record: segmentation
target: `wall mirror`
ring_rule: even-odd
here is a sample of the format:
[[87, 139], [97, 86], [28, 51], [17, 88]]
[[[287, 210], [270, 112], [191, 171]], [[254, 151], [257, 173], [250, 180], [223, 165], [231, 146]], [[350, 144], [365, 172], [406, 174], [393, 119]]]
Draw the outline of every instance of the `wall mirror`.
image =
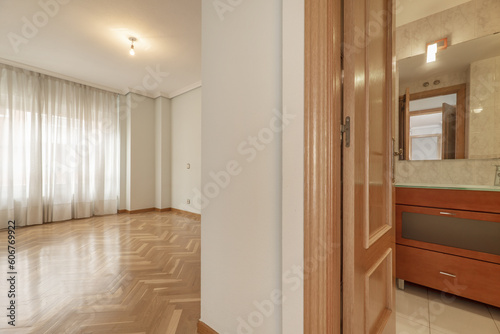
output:
[[[466, 35], [465, 27], [459, 32], [442, 30], [441, 35], [421, 32], [417, 55], [404, 57], [398, 56], [399, 90], [399, 110], [397, 114], [398, 129], [396, 134], [399, 146], [399, 160], [406, 160], [483, 159], [500, 158], [500, 32], [486, 32], [478, 38], [478, 12], [469, 15], [462, 7], [460, 11], [465, 26], [475, 19], [470, 26], [475, 31], [461, 41], [458, 36]], [[426, 43], [431, 43], [440, 38], [447, 38], [450, 44], [447, 48], [438, 51], [434, 62], [427, 62]], [[398, 27], [398, 34], [408, 36], [398, 36], [398, 43], [411, 43], [414, 49], [416, 44], [413, 32], [402, 31], [408, 27]], [[416, 26], [433, 25], [433, 20], [441, 22], [446, 25], [446, 17], [449, 13], [443, 12], [443, 18], [436, 19], [436, 13], [419, 21]], [[474, 0], [469, 2], [478, 10]], [[455, 8], [467, 6], [468, 2]], [[398, 45], [400, 50], [405, 45]], [[451, 8], [449, 12], [457, 9]], [[495, 20], [500, 21], [500, 16]]]

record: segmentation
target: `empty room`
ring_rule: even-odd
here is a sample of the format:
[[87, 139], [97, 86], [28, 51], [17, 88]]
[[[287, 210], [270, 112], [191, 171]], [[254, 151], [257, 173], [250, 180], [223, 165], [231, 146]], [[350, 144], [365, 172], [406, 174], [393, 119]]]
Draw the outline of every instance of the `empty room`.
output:
[[500, 0], [0, 0], [0, 309], [0, 334], [71, 334], [366, 334], [500, 334]]

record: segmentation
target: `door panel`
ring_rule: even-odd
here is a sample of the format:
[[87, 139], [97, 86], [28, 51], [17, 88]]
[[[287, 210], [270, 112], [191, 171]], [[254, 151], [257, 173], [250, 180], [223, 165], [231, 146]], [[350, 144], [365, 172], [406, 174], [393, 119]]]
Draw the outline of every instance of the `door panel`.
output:
[[390, 249], [367, 271], [365, 282], [365, 308], [367, 315], [365, 320], [368, 333], [377, 333], [377, 328], [383, 325], [392, 310], [392, 303], [391, 299], [392, 295], [391, 289], [392, 261], [392, 250]]
[[442, 113], [443, 143], [443, 150], [442, 159], [455, 159], [456, 153], [455, 145], [456, 143], [456, 107], [443, 102], [442, 109]]
[[350, 117], [351, 131], [351, 146], [344, 147], [343, 176], [344, 183], [343, 226], [343, 246], [344, 252], [343, 265], [344, 309], [343, 332], [355, 334], [366, 333], [395, 333], [394, 292], [394, 283], [395, 275], [394, 264], [395, 230], [393, 226], [394, 211], [392, 175], [392, 119], [394, 67], [392, 8], [392, 0], [344, 0], [344, 117]]
[[[383, 231], [387, 230], [389, 226], [386, 219], [388, 210], [387, 203], [388, 198], [380, 195], [387, 189], [389, 181], [386, 177], [387, 165], [386, 166], [387, 149], [386, 140], [389, 136], [389, 125], [386, 121], [386, 113], [388, 104], [387, 97], [386, 77], [387, 65], [387, 31], [380, 25], [368, 20], [366, 32], [367, 38], [366, 67], [366, 75], [368, 87], [366, 91], [368, 102], [368, 108], [365, 108], [365, 116], [367, 125], [366, 144], [369, 160], [367, 161], [368, 179], [364, 182], [368, 187], [369, 200], [366, 209], [370, 214], [366, 222], [369, 226], [368, 233], [365, 237], [365, 249], [383, 235]], [[387, 13], [387, 0], [365, 1], [366, 12]]]

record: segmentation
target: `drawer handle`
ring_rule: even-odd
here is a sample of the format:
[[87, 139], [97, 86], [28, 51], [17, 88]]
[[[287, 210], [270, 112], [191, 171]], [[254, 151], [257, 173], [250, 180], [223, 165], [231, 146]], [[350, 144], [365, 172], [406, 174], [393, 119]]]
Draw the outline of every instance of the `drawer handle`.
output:
[[456, 278], [456, 275], [455, 275], [448, 273], [444, 272], [440, 272], [440, 274], [451, 277]]
[[444, 212], [440, 212], [441, 215], [457, 215], [454, 213]]

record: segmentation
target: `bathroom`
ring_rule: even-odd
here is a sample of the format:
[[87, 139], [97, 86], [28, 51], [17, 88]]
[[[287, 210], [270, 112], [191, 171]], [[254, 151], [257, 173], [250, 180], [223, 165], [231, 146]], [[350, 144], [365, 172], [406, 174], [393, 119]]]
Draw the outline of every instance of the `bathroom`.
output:
[[436, 10], [434, 5], [429, 13], [410, 11], [404, 7], [397, 21], [396, 40], [399, 98], [395, 107], [394, 158], [396, 193], [396, 235], [397, 317], [398, 333], [496, 333], [500, 331], [500, 209], [500, 90], [500, 1], [473, 0], [454, 4], [446, 10]]

